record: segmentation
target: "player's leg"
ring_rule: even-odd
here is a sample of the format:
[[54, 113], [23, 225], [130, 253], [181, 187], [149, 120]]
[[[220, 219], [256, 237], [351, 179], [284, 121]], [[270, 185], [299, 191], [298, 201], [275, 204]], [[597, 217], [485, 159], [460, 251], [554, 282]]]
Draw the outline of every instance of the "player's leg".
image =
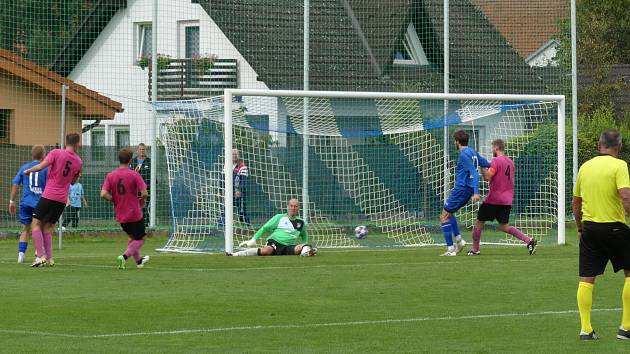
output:
[[42, 221], [33, 216], [31, 227], [32, 231], [32, 238], [36, 251], [37, 257], [32, 265], [34, 267], [38, 267], [46, 262], [46, 255], [44, 245], [44, 239], [42, 227]]
[[[441, 228], [444, 235], [445, 242], [447, 246], [447, 251], [441, 255], [444, 256], [454, 256], [458, 253], [456, 247], [453, 243], [453, 229], [451, 221], [451, 216], [469, 201], [473, 193], [472, 188], [454, 188], [444, 204], [440, 217]], [[457, 245], [460, 251], [465, 246], [465, 242], [461, 242]]]
[[235, 256], [269, 256], [274, 255], [274, 248], [270, 245], [269, 244], [259, 248], [250, 248], [240, 251], [229, 254], [229, 253], [226, 255]]
[[295, 255], [299, 255], [307, 257], [316, 255], [318, 251], [317, 248], [311, 246], [307, 244], [299, 244], [294, 247], [293, 254]]
[[133, 250], [131, 248], [131, 244], [133, 240], [129, 234], [128, 236], [127, 247], [126, 249], [121, 255], [117, 256], [116, 260], [118, 269], [125, 269], [126, 267], [126, 260], [133, 254]]
[[79, 227], [80, 214], [81, 208], [75, 207], [72, 208], [75, 210], [74, 221], [74, 227], [77, 228]]
[[472, 256], [479, 255], [480, 253], [480, 242], [482, 233], [485, 223], [485, 222], [479, 219], [479, 214], [478, 217], [473, 228], [472, 237], [473, 243], [472, 248], [468, 253], [468, 255]]
[[455, 248], [453, 243], [452, 232], [452, 228], [450, 220], [451, 213], [444, 209], [443, 209], [440, 215], [440, 223], [447, 249], [443, 256], [448, 256], [455, 255]]
[[30, 225], [28, 224], [23, 224], [19, 239], [18, 246], [18, 263], [23, 263], [25, 258], [25, 254], [27, 249], [28, 243], [28, 237], [30, 233]]
[[45, 223], [43, 226], [43, 232], [44, 246], [46, 254], [48, 266], [54, 266], [53, 247], [53, 239], [52, 235], [55, 229], [56, 223]]
[[459, 253], [465, 248], [466, 244], [465, 240], [463, 240], [458, 225], [457, 220], [454, 214], [451, 214], [449, 221], [451, 225], [452, 236], [453, 235], [455, 239], [454, 243], [455, 243], [456, 254], [457, 253]]
[[[617, 339], [630, 340], [630, 229], [625, 223], [617, 222], [608, 227], [606, 234], [601, 237], [602, 246], [605, 250], [606, 254], [610, 260], [614, 273], [624, 269], [625, 277], [622, 293], [622, 305], [623, 310], [621, 323], [617, 332]], [[585, 229], [587, 225], [585, 224], [583, 228]]]
[[623, 306], [622, 321], [619, 329], [617, 335], [617, 339], [630, 340], [630, 269], [624, 269], [625, 277], [624, 285], [622, 293], [622, 302]]
[[146, 233], [145, 230], [145, 223], [144, 219], [136, 223], [134, 227], [134, 235], [136, 247], [136, 252], [133, 258], [136, 260], [136, 264], [138, 268], [143, 268], [149, 261], [151, 257], [147, 255], [143, 256], [141, 254], [141, 250], [145, 242]]
[[583, 233], [580, 239], [579, 250], [579, 281], [577, 293], [577, 299], [581, 328], [579, 338], [582, 340], [594, 340], [598, 338], [593, 329], [591, 322], [592, 297], [595, 280], [598, 275], [603, 274], [608, 260], [606, 255], [599, 242], [606, 230], [599, 230], [597, 225], [589, 225], [585, 224], [583, 228]]

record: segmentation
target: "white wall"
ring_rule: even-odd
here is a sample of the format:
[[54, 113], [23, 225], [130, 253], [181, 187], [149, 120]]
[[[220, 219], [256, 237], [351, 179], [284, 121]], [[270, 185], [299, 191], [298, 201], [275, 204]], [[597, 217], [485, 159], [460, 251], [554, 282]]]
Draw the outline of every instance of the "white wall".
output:
[[558, 49], [559, 44], [554, 40], [552, 40], [539, 49], [529, 57], [526, 59], [526, 63], [532, 67], [536, 67], [557, 66], [558, 64], [557, 60], [555, 59]]
[[[105, 121], [100, 124], [106, 127], [107, 144], [114, 144], [113, 127], [130, 126], [130, 142], [132, 146], [142, 142], [150, 144], [150, 127], [152, 114], [149, 110], [148, 99], [148, 69], [143, 70], [136, 65], [137, 23], [150, 23], [152, 19], [152, 0], [129, 0], [127, 9], [118, 12], [97, 39], [69, 76], [70, 79], [123, 104], [124, 112], [118, 113], [113, 121]], [[200, 28], [200, 54], [214, 54], [221, 58], [236, 58], [239, 64], [239, 88], [268, 88], [265, 84], [256, 80], [257, 74], [200, 5], [192, 4], [190, 0], [160, 0], [158, 8], [158, 53], [167, 54], [174, 58], [183, 58], [183, 25], [198, 20]], [[85, 133], [83, 138], [86, 145], [90, 144], [90, 134]], [[85, 126], [92, 121], [84, 121]]]

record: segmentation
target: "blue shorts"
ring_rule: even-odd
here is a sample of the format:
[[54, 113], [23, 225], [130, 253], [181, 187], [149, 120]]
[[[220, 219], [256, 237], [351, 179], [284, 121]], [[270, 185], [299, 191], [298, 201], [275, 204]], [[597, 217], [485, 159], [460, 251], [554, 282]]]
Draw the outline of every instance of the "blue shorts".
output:
[[22, 204], [21, 203], [18, 217], [19, 219], [21, 224], [25, 225], [29, 225], [31, 224], [34, 210], [34, 208]]
[[473, 196], [474, 192], [472, 188], [460, 187], [455, 187], [451, 192], [447, 200], [444, 205], [443, 209], [452, 214], [454, 213], [467, 204], [471, 197]]

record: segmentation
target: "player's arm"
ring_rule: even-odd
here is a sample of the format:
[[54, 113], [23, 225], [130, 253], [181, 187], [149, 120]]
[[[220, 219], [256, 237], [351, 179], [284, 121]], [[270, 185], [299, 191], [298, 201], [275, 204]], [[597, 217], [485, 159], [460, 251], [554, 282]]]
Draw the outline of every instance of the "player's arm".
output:
[[487, 159], [477, 152], [477, 157], [479, 165], [479, 167], [483, 168], [487, 168], [491, 167], [491, 161], [490, 163]]
[[617, 169], [616, 174], [616, 185], [624, 208], [626, 213], [630, 215], [630, 180], [628, 172], [627, 164], [623, 163], [621, 167]]
[[260, 228], [251, 239], [240, 243], [238, 247], [256, 247], [256, 240], [266, 234], [273, 232], [276, 228], [278, 224], [282, 214], [278, 214], [271, 219]]
[[24, 173], [26, 175], [30, 174], [32, 172], [36, 172], [40, 171], [49, 166], [49, 164], [48, 160], [44, 159], [44, 160], [37, 165], [36, 165], [25, 170]]
[[12, 184], [10, 195], [8, 210], [11, 215], [14, 215], [16, 212], [16, 205], [15, 198], [17, 194], [17, 186], [16, 184]]
[[109, 181], [109, 175], [108, 175], [105, 180], [104, 185], [103, 183], [102, 189], [100, 193], [101, 198], [111, 202], [113, 199], [111, 192], [110, 194], [111, 187]]
[[111, 194], [108, 190], [102, 189], [100, 193], [101, 198], [102, 198], [108, 201], [113, 201], [113, 198]]
[[272, 232], [276, 229], [282, 214], [278, 214], [273, 217], [258, 230], [253, 237], [254, 241], [258, 239], [264, 235]]
[[473, 199], [476, 195], [477, 197], [477, 201], [479, 197], [479, 173], [477, 169], [477, 166], [474, 164], [472, 156], [464, 155], [462, 160], [464, 165], [464, 167], [469, 173], [472, 179], [472, 183], [474, 194]]
[[572, 202], [572, 209], [574, 216], [577, 229], [581, 237], [582, 225], [582, 216], [583, 218], [582, 209], [581, 186], [581, 170], [578, 172], [574, 186]]
[[85, 196], [82, 186], [81, 189], [81, 197], [83, 204], [84, 207], [88, 207], [87, 198], [86, 200]]
[[573, 196], [572, 203], [572, 208], [575, 221], [578, 232], [582, 232], [582, 198], [577, 196]]
[[139, 173], [135, 172], [136, 183], [140, 192], [139, 196], [138, 197], [140, 205], [143, 209], [149, 196], [146, 183], [144, 181], [142, 177]]
[[494, 161], [490, 163], [489, 168], [483, 168], [481, 169], [481, 173], [484, 179], [487, 181], [491, 180], [491, 179], [496, 173], [496, 164]]

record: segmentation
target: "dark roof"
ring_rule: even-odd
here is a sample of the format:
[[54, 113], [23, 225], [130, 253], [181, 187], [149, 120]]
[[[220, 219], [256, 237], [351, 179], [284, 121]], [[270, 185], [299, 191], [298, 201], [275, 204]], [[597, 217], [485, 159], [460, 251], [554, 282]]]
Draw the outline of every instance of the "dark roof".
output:
[[[442, 91], [442, 0], [394, 0], [380, 1], [358, 0], [322, 0], [311, 3], [311, 23], [310, 90], [399, 90], [407, 85], [437, 92]], [[302, 71], [303, 5], [302, 1], [286, 0], [265, 1], [257, 0], [195, 0], [204, 8], [259, 75], [258, 79], [274, 89], [301, 89], [303, 80]], [[451, 52], [451, 92], [472, 93], [546, 93], [542, 81], [488, 21], [479, 9], [466, 0], [451, 0]], [[408, 25], [414, 16], [421, 16], [425, 27], [421, 28], [425, 49], [438, 53], [429, 67], [393, 65], [393, 51], [402, 39]], [[434, 41], [426, 42], [432, 36]]]
[[84, 20], [78, 28], [69, 42], [57, 56], [51, 66], [52, 70], [63, 76], [68, 76], [88, 50], [119, 9], [126, 8], [127, 4], [127, 0], [99, 0], [95, 5], [93, 10]]
[[[318, 0], [311, 3], [311, 21], [310, 90], [343, 90], [376, 91], [406, 90], [436, 92], [442, 92], [442, 0]], [[200, 4], [259, 75], [258, 80], [265, 82], [271, 89], [301, 89], [303, 85], [303, 2], [292, 0], [191, 0]], [[450, 92], [469, 93], [548, 93], [541, 80], [470, 0], [451, 0]], [[126, 0], [101, 0], [70, 42], [58, 56], [52, 69], [65, 76], [69, 74], [116, 12], [127, 5]], [[393, 64], [393, 53], [402, 41], [408, 25], [412, 20], [417, 24], [423, 46], [432, 65], [427, 66], [409, 66]]]

